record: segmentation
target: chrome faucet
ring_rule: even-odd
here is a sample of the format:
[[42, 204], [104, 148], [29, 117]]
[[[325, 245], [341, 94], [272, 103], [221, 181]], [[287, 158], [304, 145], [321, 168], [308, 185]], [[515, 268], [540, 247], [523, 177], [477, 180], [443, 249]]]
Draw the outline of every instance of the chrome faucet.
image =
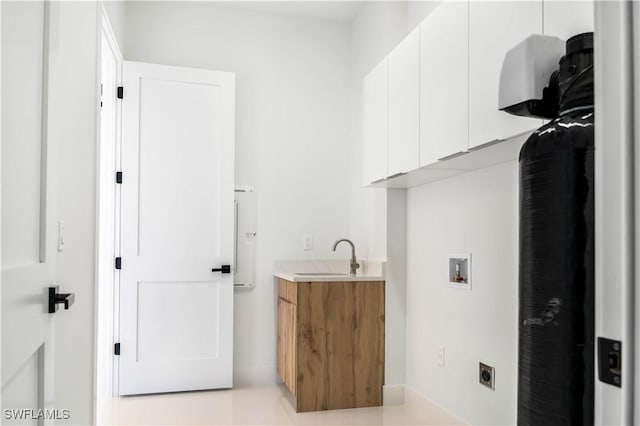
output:
[[361, 266], [357, 263], [355, 251], [355, 246], [353, 242], [348, 239], [342, 238], [343, 239], [338, 239], [333, 245], [333, 251], [335, 252], [338, 244], [341, 242], [346, 242], [351, 245], [352, 250], [352, 254], [350, 262], [350, 275], [355, 277], [357, 269]]

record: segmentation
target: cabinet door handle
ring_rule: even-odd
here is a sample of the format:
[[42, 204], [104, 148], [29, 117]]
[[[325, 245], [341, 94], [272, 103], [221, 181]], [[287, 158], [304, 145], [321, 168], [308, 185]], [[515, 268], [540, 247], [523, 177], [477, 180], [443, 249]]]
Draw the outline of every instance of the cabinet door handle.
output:
[[391, 179], [402, 176], [408, 174], [405, 172], [399, 172], [387, 177], [387, 179]]
[[467, 153], [467, 151], [459, 151], [459, 152], [439, 158], [438, 157], [438, 161], [443, 161], [451, 159], [458, 157]]

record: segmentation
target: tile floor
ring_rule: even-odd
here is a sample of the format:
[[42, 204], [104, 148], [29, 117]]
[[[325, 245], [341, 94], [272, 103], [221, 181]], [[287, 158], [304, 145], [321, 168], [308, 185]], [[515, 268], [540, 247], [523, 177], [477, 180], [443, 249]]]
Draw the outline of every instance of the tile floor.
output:
[[426, 425], [433, 424], [407, 405], [339, 410], [305, 413], [296, 413], [280, 387], [276, 386], [241, 388], [229, 390], [190, 392], [116, 398], [100, 401], [97, 407], [97, 424], [130, 425], [317, 425]]

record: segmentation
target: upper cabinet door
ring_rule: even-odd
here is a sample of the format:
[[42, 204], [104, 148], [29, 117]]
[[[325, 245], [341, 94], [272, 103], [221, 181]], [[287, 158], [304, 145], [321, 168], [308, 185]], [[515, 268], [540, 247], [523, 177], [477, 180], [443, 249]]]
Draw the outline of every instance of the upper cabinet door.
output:
[[411, 171], [419, 167], [419, 78], [419, 49], [420, 43], [419, 28], [416, 28], [389, 54], [389, 132], [388, 155], [388, 175], [392, 176], [396, 174]]
[[592, 0], [584, 1], [570, 1], [544, 0], [544, 34], [556, 36], [565, 40], [577, 34], [594, 31], [594, 3]]
[[456, 2], [442, 2], [420, 25], [420, 167], [434, 163], [439, 159], [467, 150], [468, 145], [468, 55], [469, 51], [468, 30], [468, 2]]
[[388, 116], [388, 61], [385, 59], [364, 78], [363, 85], [363, 181], [365, 186], [377, 180], [384, 179], [387, 175]]
[[499, 139], [504, 139], [540, 127], [541, 121], [537, 119], [517, 117], [498, 110], [498, 93], [500, 74], [504, 57], [507, 51], [530, 35], [542, 33], [542, 1], [503, 1], [487, 2], [471, 1], [469, 5], [469, 147], [472, 148]]

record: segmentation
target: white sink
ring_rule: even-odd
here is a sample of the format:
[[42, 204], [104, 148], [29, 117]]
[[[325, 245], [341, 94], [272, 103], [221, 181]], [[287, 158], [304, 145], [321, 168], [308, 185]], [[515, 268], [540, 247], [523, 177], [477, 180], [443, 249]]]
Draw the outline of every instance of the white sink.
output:
[[349, 276], [349, 274], [343, 273], [323, 272], [294, 272], [295, 275], [304, 276]]
[[349, 269], [349, 259], [331, 259], [327, 260], [299, 259], [295, 259], [287, 260], [274, 260], [274, 275], [278, 278], [293, 282], [340, 282], [363, 281], [385, 281], [385, 262], [362, 260], [358, 263], [362, 265], [355, 277], [348, 273]]

